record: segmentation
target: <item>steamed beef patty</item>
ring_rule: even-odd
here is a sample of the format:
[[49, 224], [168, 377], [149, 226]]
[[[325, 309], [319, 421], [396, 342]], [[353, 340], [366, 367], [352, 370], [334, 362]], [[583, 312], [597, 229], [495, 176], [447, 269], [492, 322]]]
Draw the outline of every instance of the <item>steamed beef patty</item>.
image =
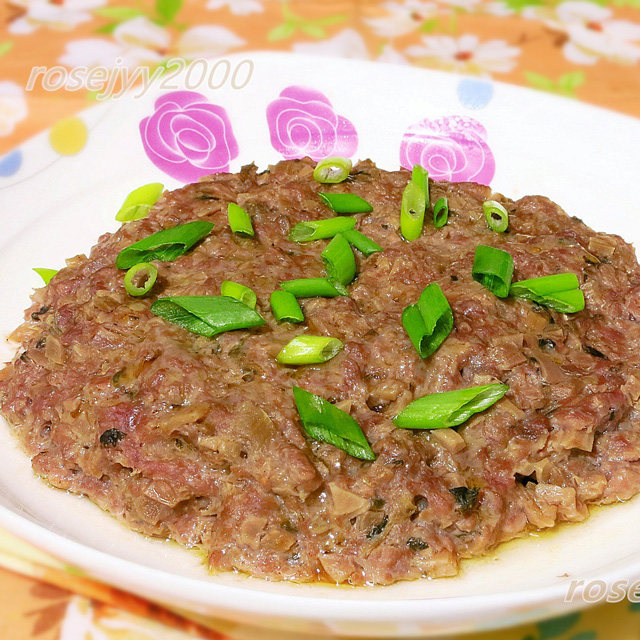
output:
[[[616, 236], [596, 233], [544, 197], [526, 197], [514, 202], [476, 184], [431, 183], [431, 202], [447, 195], [451, 211], [448, 225], [437, 230], [427, 221], [423, 236], [409, 244], [398, 235], [400, 200], [410, 173], [382, 171], [369, 161], [359, 163], [343, 185], [320, 185], [312, 179], [312, 161], [285, 161], [260, 174], [253, 165], [236, 174], [219, 174], [164, 195], [147, 219], [124, 224], [117, 233], [103, 235], [88, 256], [73, 257], [48, 287], [38, 290], [16, 335], [22, 345], [15, 359], [0, 374], [0, 408], [31, 458], [34, 470], [55, 486], [81, 493], [140, 531], [205, 549], [212, 569], [235, 569], [265, 578], [384, 584], [407, 578], [454, 575], [461, 558], [477, 555], [521, 533], [587, 517], [587, 504], [616, 502], [633, 496], [640, 486], [640, 433], [636, 402], [640, 395], [640, 270], [631, 246]], [[324, 276], [320, 254], [327, 241], [297, 244], [287, 238], [295, 222], [332, 216], [317, 191], [355, 192], [374, 205], [372, 214], [357, 215], [357, 227], [385, 248], [383, 253], [357, 258], [359, 274], [347, 297], [304, 300], [305, 325], [277, 324], [269, 309], [269, 294], [285, 279]], [[257, 329], [229, 332], [212, 339], [196, 336], [150, 313], [151, 302], [159, 296], [217, 295], [225, 278], [253, 287], [266, 325]], [[567, 316], [521, 299], [499, 299], [470, 277], [475, 248], [481, 243], [501, 248], [513, 255], [516, 280], [569, 271], [578, 275], [587, 302], [585, 311]], [[149, 298], [134, 299], [123, 290], [123, 273], [114, 267], [117, 252], [154, 232], [198, 218], [214, 222], [213, 233], [188, 254], [170, 263], [157, 263], [160, 277]], [[390, 420], [411, 401], [426, 394], [499, 381], [511, 386], [506, 397], [456, 430], [412, 431], [395, 428]], [[354, 416], [378, 457], [373, 463], [355, 459], [336, 447], [305, 438], [293, 400], [293, 384], [324, 397]], [[402, 328], [401, 313], [430, 282], [438, 282], [450, 302], [455, 320], [453, 332], [434, 356], [422, 361]], [[327, 364], [294, 368], [278, 365], [274, 358], [283, 345], [301, 332], [338, 337], [346, 347]], [[487, 229], [481, 202], [493, 196], [510, 212], [510, 232], [501, 235]], [[241, 238], [229, 232], [227, 203], [236, 201], [252, 215], [256, 238]]]

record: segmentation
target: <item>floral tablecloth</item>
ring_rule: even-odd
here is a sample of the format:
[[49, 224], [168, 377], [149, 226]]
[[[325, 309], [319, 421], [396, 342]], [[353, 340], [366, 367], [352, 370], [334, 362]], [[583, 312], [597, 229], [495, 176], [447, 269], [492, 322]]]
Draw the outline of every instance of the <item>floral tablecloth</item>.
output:
[[[640, 0], [292, 0], [13, 0], [0, 4], [0, 179], [19, 170], [20, 156], [10, 151], [35, 133], [50, 129], [52, 146], [61, 153], [73, 153], [83, 146], [83, 132], [59, 125], [96, 100], [96, 93], [83, 85], [53, 91], [29, 80], [35, 67], [89, 68], [158, 68], [171, 58], [210, 58], [245, 50], [278, 50], [376, 60], [448, 70], [489, 77], [563, 95], [640, 117]], [[287, 634], [259, 632], [252, 628], [207, 620], [193, 620], [87, 579], [52, 558], [0, 529], [0, 637], [4, 640], [155, 640], [247, 638], [287, 640]], [[625, 602], [598, 607], [528, 627], [473, 637], [497, 640], [629, 640], [640, 637], [640, 607]]]

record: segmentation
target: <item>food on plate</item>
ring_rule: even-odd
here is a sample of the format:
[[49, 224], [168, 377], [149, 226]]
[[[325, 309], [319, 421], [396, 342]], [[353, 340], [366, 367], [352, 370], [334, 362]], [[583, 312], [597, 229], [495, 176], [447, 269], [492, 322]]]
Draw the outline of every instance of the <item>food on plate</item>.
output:
[[213, 570], [237, 570], [268, 579], [386, 585], [402, 579], [456, 575], [461, 559], [484, 554], [506, 539], [588, 517], [588, 506], [628, 499], [640, 490], [640, 348], [640, 268], [631, 246], [615, 235], [597, 233], [543, 196], [510, 200], [480, 184], [431, 182], [424, 169], [383, 171], [368, 160], [355, 164], [333, 157], [317, 165], [308, 159], [282, 162], [260, 173], [252, 164], [236, 174], [217, 174], [159, 197], [157, 183], [135, 191], [117, 215], [125, 221], [117, 232], [102, 235], [88, 256], [75, 256], [35, 294], [24, 324], [12, 335], [21, 345], [14, 359], [0, 373], [0, 410], [32, 460], [33, 470], [54, 486], [82, 494], [138, 531], [203, 549]]

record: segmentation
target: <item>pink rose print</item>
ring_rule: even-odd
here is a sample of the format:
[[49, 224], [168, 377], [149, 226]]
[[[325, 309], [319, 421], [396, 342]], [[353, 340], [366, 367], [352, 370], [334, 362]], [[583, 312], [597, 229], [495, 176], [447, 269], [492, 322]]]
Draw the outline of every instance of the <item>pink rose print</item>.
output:
[[276, 100], [272, 101], [267, 108], [267, 118], [272, 146], [287, 159], [299, 158], [308, 156], [315, 160], [319, 160], [328, 156], [339, 156], [350, 157], [355, 153], [358, 143], [357, 133], [351, 121], [336, 113], [331, 103], [325, 95], [316, 90], [299, 86], [291, 86], [284, 89]]
[[229, 171], [229, 162], [238, 155], [238, 146], [227, 114], [224, 108], [211, 103], [201, 94], [189, 91], [176, 91], [164, 95], [156, 100], [154, 113], [140, 122], [140, 132], [144, 149], [151, 161], [160, 169], [172, 177], [183, 182], [191, 182], [212, 173]]
[[487, 132], [483, 125], [473, 118], [460, 116], [447, 116], [433, 120], [425, 119], [410, 126], [404, 135], [400, 147], [400, 164], [410, 170], [415, 164], [419, 164], [428, 170], [431, 177], [438, 180], [445, 180], [454, 182], [471, 181], [487, 185], [491, 182], [495, 172], [495, 162], [494, 157], [486, 141]]

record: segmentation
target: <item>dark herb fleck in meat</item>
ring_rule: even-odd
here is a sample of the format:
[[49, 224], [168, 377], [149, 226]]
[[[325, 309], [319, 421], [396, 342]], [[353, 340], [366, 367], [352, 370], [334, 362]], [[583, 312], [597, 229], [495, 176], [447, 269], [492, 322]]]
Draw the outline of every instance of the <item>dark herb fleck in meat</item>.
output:
[[45, 314], [49, 311], [50, 307], [48, 306], [43, 306], [38, 310], [34, 312], [31, 313], [31, 318], [34, 320], [40, 320], [40, 316]]
[[114, 447], [124, 438], [126, 434], [119, 430], [115, 428], [110, 428], [102, 433], [100, 437], [100, 444], [104, 447]]
[[461, 512], [465, 513], [471, 510], [475, 504], [479, 494], [479, 490], [476, 488], [469, 488], [461, 486], [463, 487], [456, 487], [449, 490], [452, 495], [453, 495], [456, 502], [459, 506]]
[[377, 536], [381, 534], [384, 530], [388, 523], [388, 517], [386, 514], [381, 521], [377, 524], [372, 527], [370, 531], [366, 535], [366, 539], [372, 539]]
[[524, 486], [530, 483], [537, 484], [536, 474], [534, 473], [527, 475], [525, 475], [518, 473], [515, 474], [515, 478], [516, 482]]
[[584, 345], [583, 348], [585, 352], [594, 357], [605, 359], [608, 359], [607, 356], [597, 349], [589, 345]]
[[421, 538], [412, 537], [407, 540], [407, 546], [413, 551], [420, 551], [428, 548], [428, 544], [424, 542]]
[[281, 528], [286, 531], [294, 534], [298, 533], [298, 529], [292, 522], [288, 520], [284, 520], [281, 524]]

